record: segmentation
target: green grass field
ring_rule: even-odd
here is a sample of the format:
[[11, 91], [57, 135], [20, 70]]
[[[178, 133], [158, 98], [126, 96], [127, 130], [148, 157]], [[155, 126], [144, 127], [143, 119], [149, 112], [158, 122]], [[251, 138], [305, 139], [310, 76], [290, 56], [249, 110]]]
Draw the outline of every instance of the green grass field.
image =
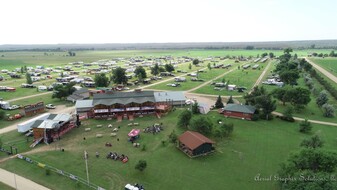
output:
[[[299, 150], [300, 142], [311, 135], [302, 134], [298, 132], [298, 123], [289, 123], [278, 120], [252, 122], [233, 119], [227, 119], [215, 112], [210, 113], [209, 117], [213, 121], [221, 120], [234, 123], [235, 127], [233, 135], [230, 139], [215, 139], [217, 150], [215, 154], [200, 158], [190, 159], [171, 144], [163, 146], [161, 141], [167, 139], [167, 135], [174, 129], [179, 133], [183, 133], [181, 129], [177, 129], [172, 119], [177, 117], [181, 111], [177, 110], [161, 119], [157, 119], [151, 116], [137, 119], [141, 129], [156, 122], [163, 122], [166, 129], [157, 135], [147, 134], [141, 134], [140, 145], [146, 144], [146, 151], [141, 151], [141, 148], [134, 148], [127, 140], [126, 136], [132, 127], [127, 127], [127, 120], [120, 123], [112, 122], [114, 126], [122, 126], [117, 137], [121, 140], [116, 142], [116, 137], [109, 137], [110, 129], [105, 128], [110, 121], [89, 120], [82, 126], [73, 130], [58, 142], [48, 146], [55, 147], [63, 147], [66, 151], [53, 150], [29, 155], [30, 158], [69, 172], [86, 179], [83, 151], [87, 150], [89, 154], [89, 161], [90, 181], [108, 189], [121, 189], [127, 183], [141, 183], [148, 189], [221, 189], [225, 186], [229, 189], [278, 189], [276, 182], [258, 182], [253, 179], [258, 174], [264, 176], [275, 175], [281, 163], [286, 159], [291, 152]], [[52, 189], [87, 189], [83, 185], [77, 186], [75, 182], [54, 173], [47, 177], [44, 170], [19, 159], [13, 159], [0, 164], [1, 167], [27, 177]], [[314, 125], [312, 134], [318, 133], [324, 140], [326, 149], [333, 149], [337, 144], [335, 135], [337, 128], [328, 126]], [[114, 151], [128, 155], [130, 159], [129, 163], [124, 164], [119, 161], [113, 161], [104, 157], [110, 151]], [[143, 173], [133, 169], [139, 159], [146, 159], [148, 166]], [[92, 127], [92, 132], [84, 132], [84, 127]], [[113, 146], [108, 148], [104, 146], [105, 142], [111, 142]], [[93, 157], [96, 151], [100, 152], [101, 158]], [[97, 133], [101, 133], [105, 136], [101, 138], [94, 137]], [[104, 128], [95, 128], [96, 124], [102, 124]]]
[[4, 184], [0, 182], [0, 189], [3, 190], [13, 190], [15, 189], [11, 187], [6, 185], [7, 184]]

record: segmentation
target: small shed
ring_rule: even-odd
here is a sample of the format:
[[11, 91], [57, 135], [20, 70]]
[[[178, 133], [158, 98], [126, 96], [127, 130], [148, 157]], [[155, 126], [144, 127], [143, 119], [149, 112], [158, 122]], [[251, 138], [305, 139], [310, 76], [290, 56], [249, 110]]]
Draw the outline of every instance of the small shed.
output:
[[191, 131], [187, 131], [181, 135], [178, 139], [179, 141], [178, 148], [181, 150], [190, 157], [195, 157], [199, 156], [206, 155], [215, 151], [214, 147], [212, 146], [216, 143], [203, 135], [197, 132]]

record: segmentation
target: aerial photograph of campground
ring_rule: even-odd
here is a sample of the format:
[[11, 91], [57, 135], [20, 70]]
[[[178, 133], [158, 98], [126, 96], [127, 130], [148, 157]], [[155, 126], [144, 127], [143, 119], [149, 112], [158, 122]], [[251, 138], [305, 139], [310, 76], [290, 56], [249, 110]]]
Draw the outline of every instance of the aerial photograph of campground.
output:
[[118, 1], [38, 0], [13, 0], [2, 2], [0, 38], [0, 190], [205, 190], [337, 190], [337, 27], [335, 23], [337, 3], [331, 0], [316, 1], [264, 0], [251, 1], [247, 0], [173, 1], [135, 0]]

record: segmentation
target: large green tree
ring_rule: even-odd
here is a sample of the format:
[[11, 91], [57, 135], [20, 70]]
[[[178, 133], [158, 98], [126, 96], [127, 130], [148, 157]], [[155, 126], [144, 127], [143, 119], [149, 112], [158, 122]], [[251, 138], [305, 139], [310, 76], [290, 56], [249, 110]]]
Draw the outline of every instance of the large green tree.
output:
[[310, 91], [308, 89], [300, 87], [296, 87], [298, 88], [294, 88], [287, 92], [290, 99], [291, 104], [295, 106], [296, 109], [301, 108], [308, 104], [311, 100], [310, 95]]
[[73, 86], [76, 84], [72, 82], [65, 85], [58, 85], [54, 87], [54, 91], [52, 97], [53, 98], [64, 99], [68, 96], [72, 94], [76, 89]]
[[128, 78], [126, 76], [126, 72], [124, 71], [127, 71], [123, 68], [119, 67], [115, 69], [111, 72], [113, 73], [112, 77], [112, 81], [117, 84], [126, 84], [128, 80]]
[[223, 104], [221, 96], [219, 95], [215, 103], [215, 108], [223, 108], [224, 106], [224, 104]]
[[298, 82], [295, 82], [298, 80], [300, 76], [299, 75], [298, 71], [294, 70], [285, 70], [280, 73], [280, 78], [285, 84], [294, 85]]
[[143, 80], [143, 79], [147, 78], [147, 74], [145, 70], [142, 66], [137, 66], [134, 72], [137, 77]]
[[194, 65], [198, 65], [200, 63], [199, 59], [194, 59], [192, 63]]
[[213, 128], [213, 124], [211, 120], [207, 117], [203, 116], [197, 116], [193, 117], [190, 123], [190, 128], [201, 133], [205, 135], [208, 135], [212, 133]]
[[165, 64], [165, 70], [168, 72], [173, 72], [175, 69], [173, 65], [171, 64]]
[[337, 186], [337, 182], [334, 177], [336, 173], [337, 163], [337, 155], [336, 153], [317, 148], [314, 149], [310, 148], [305, 148], [298, 153], [291, 155], [286, 162], [282, 164], [277, 176], [276, 175], [276, 179], [284, 179], [282, 180], [277, 180], [280, 186], [280, 190], [334, 190]]
[[188, 110], [184, 110], [178, 117], [178, 121], [177, 125], [180, 127], [187, 128], [189, 124], [192, 117], [192, 112]]
[[99, 73], [101, 74], [96, 74], [94, 79], [95, 83], [96, 86], [99, 87], [107, 87], [109, 84], [109, 80], [107, 76], [103, 73]]
[[276, 101], [274, 100], [272, 100], [271, 95], [262, 95], [255, 98], [256, 106], [256, 108], [262, 111], [261, 115], [267, 120], [269, 120], [271, 117], [272, 116], [271, 113], [276, 110]]
[[157, 63], [152, 67], [151, 68], [151, 74], [157, 76], [159, 73], [160, 72], [159, 65]]
[[28, 73], [26, 73], [26, 83], [29, 84], [33, 84], [33, 82], [30, 74]]

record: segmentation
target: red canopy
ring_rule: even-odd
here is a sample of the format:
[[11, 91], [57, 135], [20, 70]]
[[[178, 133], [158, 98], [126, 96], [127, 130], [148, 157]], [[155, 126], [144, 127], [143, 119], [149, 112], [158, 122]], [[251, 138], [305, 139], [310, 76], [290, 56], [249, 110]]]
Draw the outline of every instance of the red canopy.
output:
[[140, 129], [133, 129], [129, 132], [128, 136], [131, 137], [133, 137], [139, 135], [140, 131]]

